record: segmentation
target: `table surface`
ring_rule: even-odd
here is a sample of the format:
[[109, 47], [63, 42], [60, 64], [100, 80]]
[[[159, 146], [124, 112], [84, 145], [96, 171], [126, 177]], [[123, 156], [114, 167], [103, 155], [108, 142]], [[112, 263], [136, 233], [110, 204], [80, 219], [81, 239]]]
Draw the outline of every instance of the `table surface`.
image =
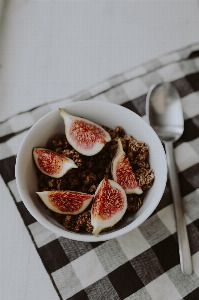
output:
[[[64, 98], [80, 91], [109, 77], [143, 63], [151, 59], [195, 42], [199, 40], [197, 29], [199, 25], [199, 13], [197, 1], [188, 1], [175, 2], [165, 1], [160, 4], [154, 1], [129, 2], [121, 3], [123, 1], [94, 2], [86, 1], [82, 3], [78, 1], [73, 2], [33, 1], [10, 1], [5, 4], [2, 21], [1, 46], [1, 100], [0, 122], [14, 114], [30, 109], [41, 104]], [[44, 299], [55, 300], [59, 298], [38, 255], [10, 194], [0, 178], [1, 201], [3, 205], [0, 218], [1, 230], [0, 242], [1, 246], [1, 299]]]

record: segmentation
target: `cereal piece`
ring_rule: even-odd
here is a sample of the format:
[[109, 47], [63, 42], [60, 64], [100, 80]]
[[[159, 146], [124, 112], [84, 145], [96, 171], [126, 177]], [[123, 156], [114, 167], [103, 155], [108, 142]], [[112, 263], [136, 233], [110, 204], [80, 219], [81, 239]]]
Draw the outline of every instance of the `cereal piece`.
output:
[[108, 155], [105, 151], [101, 151], [98, 155], [99, 156], [97, 156], [99, 160], [98, 162], [99, 164], [99, 161], [103, 163], [104, 166], [105, 164], [105, 163], [107, 160], [109, 156]]
[[76, 150], [72, 149], [69, 153], [68, 157], [72, 159], [78, 167], [81, 167], [83, 164], [83, 160], [81, 154], [79, 154]]
[[113, 158], [117, 151], [118, 146], [116, 142], [114, 145], [113, 143], [110, 147], [110, 156]]
[[107, 164], [107, 166], [106, 166], [104, 171], [105, 175], [110, 175], [111, 173], [111, 164]]
[[93, 230], [93, 226], [91, 224], [91, 218], [89, 218], [86, 223], [86, 224], [85, 228], [87, 232], [92, 232]]
[[69, 190], [72, 190], [79, 185], [79, 181], [80, 183], [78, 176], [78, 169], [71, 169], [61, 180], [65, 179], [65, 183], [68, 187]]
[[95, 184], [97, 179], [97, 175], [94, 173], [92, 173], [90, 172], [87, 177], [88, 179], [88, 185], [90, 185]]
[[63, 151], [62, 149], [62, 154], [68, 157], [69, 157], [70, 153], [71, 150], [69, 149], [64, 149]]
[[93, 194], [94, 194], [98, 186], [98, 184], [93, 184], [93, 186], [92, 184], [88, 190], [88, 193]]
[[112, 129], [108, 127], [104, 126], [101, 127], [104, 128], [110, 135], [112, 140], [113, 139], [117, 136], [117, 133]]
[[54, 151], [60, 154], [62, 154], [62, 150], [63, 152], [62, 148], [55, 148], [55, 150]]
[[119, 126], [117, 126], [114, 130], [118, 137], [124, 137], [125, 136], [125, 132], [123, 128]]
[[55, 213], [55, 219], [56, 219], [58, 223], [63, 224], [64, 215], [63, 214]]
[[147, 162], [148, 156], [148, 146], [146, 146], [146, 144], [142, 142], [137, 142], [136, 140], [132, 139], [129, 140], [128, 151], [127, 156], [131, 164], [136, 166], [136, 167], [149, 169], [149, 163]]
[[141, 147], [142, 149], [142, 143], [137, 142], [136, 140], [132, 138], [132, 139], [129, 140], [129, 152], [134, 152], [132, 153], [138, 154], [138, 152], [140, 149]]
[[89, 186], [83, 185], [81, 188], [81, 192], [85, 193], [89, 193]]
[[127, 198], [127, 211], [130, 212], [135, 213], [139, 210], [143, 203], [142, 198], [141, 196], [135, 195], [128, 195]]
[[48, 182], [48, 186], [52, 188], [53, 187], [54, 187], [56, 180], [54, 179], [49, 179]]
[[93, 228], [91, 224], [91, 220], [90, 213], [89, 211], [85, 212], [81, 213], [83, 214], [77, 215], [67, 215], [64, 217], [63, 224], [67, 229], [77, 232], [78, 231], [82, 228], [84, 228], [87, 230], [85, 231], [91, 232]]
[[136, 171], [136, 176], [138, 180], [140, 187], [141, 185], [142, 190], [144, 190], [149, 189], [152, 185], [154, 181], [154, 173], [152, 169], [148, 169], [150, 170], [143, 168], [141, 168]]
[[139, 149], [138, 154], [136, 158], [141, 161], [145, 161], [148, 157], [148, 147], [144, 145]]
[[88, 186], [89, 184], [89, 186], [96, 183], [97, 179], [97, 175], [94, 173], [92, 173], [88, 171], [83, 171], [85, 172], [79, 173], [79, 178], [83, 181], [84, 185]]
[[91, 224], [91, 216], [90, 211], [86, 211], [88, 212], [84, 212], [80, 215], [78, 215], [77, 221], [77, 225], [80, 229], [80, 227], [84, 227], [88, 232], [91, 232], [93, 228]]
[[60, 179], [56, 179], [56, 189], [58, 190], [62, 190], [62, 180]]
[[77, 217], [75, 216], [69, 215], [65, 215], [67, 216], [64, 216], [63, 220], [63, 224], [65, 228], [73, 231], [77, 231], [75, 225], [76, 225], [76, 221], [75, 223]]
[[125, 140], [130, 141], [131, 139], [135, 140], [132, 138], [132, 136], [125, 134], [124, 137]]
[[135, 161], [134, 159], [132, 163], [140, 167], [141, 168], [149, 169], [149, 167], [150, 167], [148, 162], [144, 161], [142, 161], [135, 159]]
[[60, 135], [56, 135], [55, 137], [48, 142], [48, 148], [51, 148], [49, 149], [54, 150], [59, 147], [63, 146], [63, 140], [61, 136]]
[[86, 165], [90, 170], [94, 171], [97, 171], [98, 167], [98, 163], [99, 164], [96, 157], [95, 156], [91, 157], [86, 163]]

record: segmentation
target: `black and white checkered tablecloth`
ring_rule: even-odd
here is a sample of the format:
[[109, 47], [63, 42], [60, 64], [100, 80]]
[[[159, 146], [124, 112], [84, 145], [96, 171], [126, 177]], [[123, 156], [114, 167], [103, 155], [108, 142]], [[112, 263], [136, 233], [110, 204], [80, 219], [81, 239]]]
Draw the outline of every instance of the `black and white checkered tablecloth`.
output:
[[[0, 160], [0, 167], [1, 175], [14, 200], [32, 240], [58, 294], [61, 299], [84, 300], [88, 299], [95, 300], [111, 299], [146, 300], [152, 299], [157, 300], [199, 300], [199, 294], [199, 43], [170, 54], [114, 77], [68, 99], [53, 102], [19, 114], [12, 117], [0, 124], [1, 143]], [[138, 228], [127, 234], [118, 238], [104, 242], [94, 243], [77, 242], [58, 236], [46, 229], [35, 220], [26, 209], [17, 192], [15, 177], [15, 163], [17, 151], [22, 140], [31, 126], [44, 114], [69, 102], [80, 100], [95, 100], [113, 102], [128, 108], [145, 118], [145, 99], [149, 86], [162, 82], [171, 82], [176, 87], [180, 94], [184, 111], [185, 129], [181, 139], [175, 143], [175, 152], [186, 219], [194, 268], [194, 273], [190, 276], [183, 276], [180, 270], [178, 248], [171, 193], [168, 179], [163, 197], [154, 213]]]

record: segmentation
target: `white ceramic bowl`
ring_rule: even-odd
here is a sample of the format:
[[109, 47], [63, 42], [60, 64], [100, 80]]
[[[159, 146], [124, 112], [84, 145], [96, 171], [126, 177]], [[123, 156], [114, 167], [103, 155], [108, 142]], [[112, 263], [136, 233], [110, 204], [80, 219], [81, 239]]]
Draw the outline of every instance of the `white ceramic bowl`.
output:
[[34, 124], [24, 139], [18, 152], [16, 166], [16, 177], [18, 189], [21, 197], [26, 207], [35, 219], [48, 229], [57, 234], [70, 239], [88, 242], [94, 242], [108, 240], [122, 235], [134, 229], [144, 222], [151, 214], [154, 211], [160, 200], [164, 191], [167, 177], [167, 170], [165, 154], [161, 143], [158, 137], [154, 131], [141, 117], [129, 110], [121, 106], [107, 102], [89, 101], [88, 100], [69, 104], [63, 107], [70, 113], [90, 120], [100, 125], [105, 125], [112, 128], [119, 126], [123, 127], [125, 131], [139, 141], [144, 141], [149, 147], [149, 159], [150, 165], [155, 174], [155, 180], [153, 186], [147, 192], [144, 198], [143, 205], [138, 212], [130, 217], [124, 217], [122, 221], [117, 224], [114, 231], [101, 233], [97, 238], [90, 233], [74, 233], [67, 230], [55, 220], [50, 211], [45, 207], [36, 194], [38, 190], [37, 184], [36, 169], [32, 155], [32, 149], [35, 147], [46, 147], [47, 141], [56, 134], [60, 133], [64, 134], [64, 123], [59, 113], [58, 108], [45, 115]]

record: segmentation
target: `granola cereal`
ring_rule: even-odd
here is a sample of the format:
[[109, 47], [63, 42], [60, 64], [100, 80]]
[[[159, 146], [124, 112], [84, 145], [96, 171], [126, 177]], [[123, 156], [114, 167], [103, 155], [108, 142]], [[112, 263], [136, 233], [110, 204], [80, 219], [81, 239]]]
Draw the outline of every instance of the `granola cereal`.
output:
[[[102, 126], [111, 136], [111, 141], [106, 144], [100, 152], [93, 156], [85, 156], [77, 152], [68, 142], [65, 135], [56, 135], [47, 143], [47, 148], [56, 152], [64, 155], [72, 159], [78, 167], [77, 169], [72, 169], [66, 173], [62, 178], [52, 178], [38, 171], [39, 185], [39, 191], [66, 190], [77, 191], [87, 193], [94, 194], [99, 184], [104, 177], [108, 178], [112, 178], [111, 171], [111, 162], [117, 151], [117, 142], [119, 137], [127, 157], [129, 160], [135, 173], [140, 186], [144, 192], [152, 186], [154, 179], [154, 173], [149, 164], [148, 159], [149, 152], [148, 147], [144, 142], [139, 142], [131, 136], [126, 134], [124, 130], [119, 125], [114, 129]], [[67, 229], [75, 232], [82, 230], [92, 233], [91, 217], [90, 213], [91, 205], [85, 211], [78, 215], [61, 215], [57, 213], [54, 213], [56, 220]], [[135, 213], [139, 210], [143, 203], [144, 193], [141, 195], [127, 195], [127, 213]], [[103, 231], [111, 230], [114, 229], [111, 227]]]
[[136, 213], [141, 207], [143, 203], [143, 196], [139, 195], [135, 195], [131, 194], [133, 195], [127, 195], [127, 211], [132, 213]]

